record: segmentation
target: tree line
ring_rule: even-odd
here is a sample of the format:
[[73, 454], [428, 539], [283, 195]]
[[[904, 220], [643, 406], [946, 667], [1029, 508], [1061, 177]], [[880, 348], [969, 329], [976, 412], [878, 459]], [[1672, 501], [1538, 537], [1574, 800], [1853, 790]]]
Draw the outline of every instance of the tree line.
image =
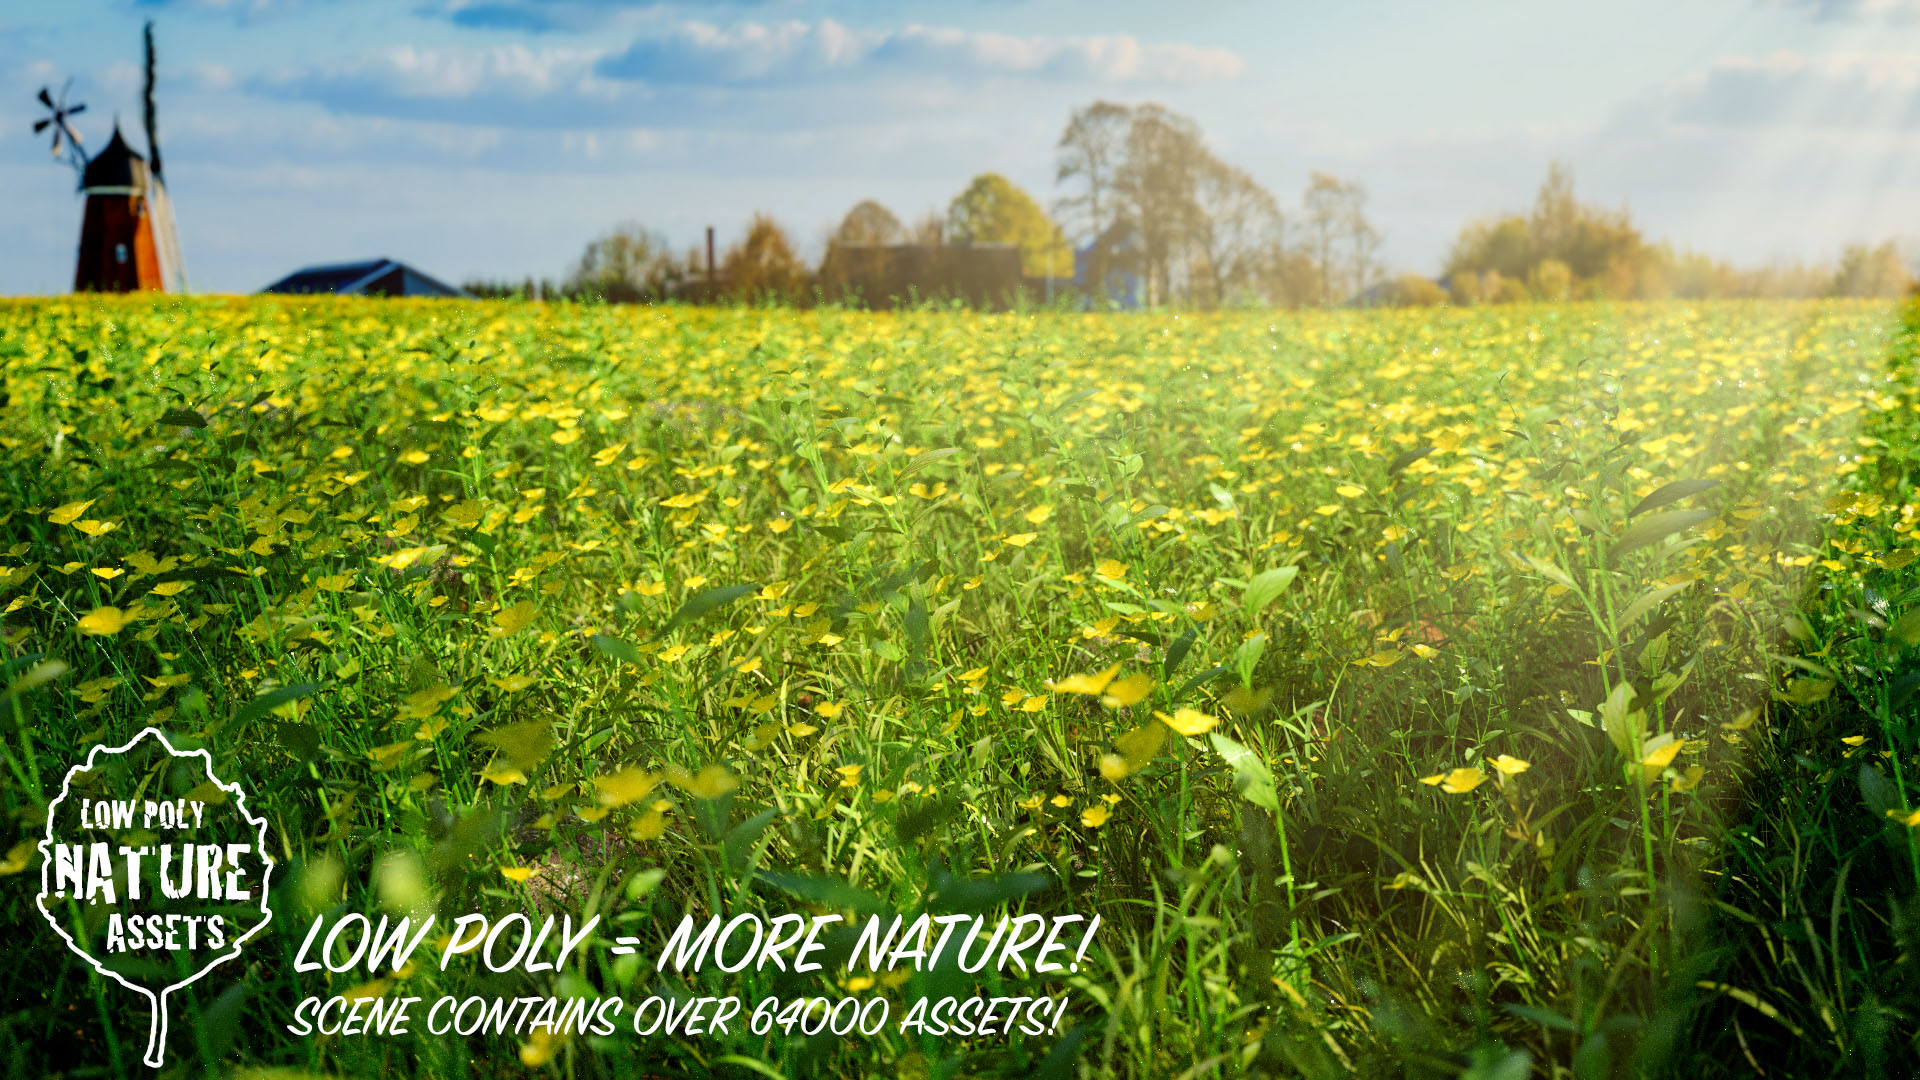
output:
[[[1907, 292], [1915, 281], [1894, 244], [1849, 246], [1834, 264], [1746, 268], [1646, 239], [1625, 206], [1611, 210], [1577, 200], [1568, 168], [1553, 162], [1530, 209], [1472, 221], [1458, 234], [1437, 277], [1388, 271], [1377, 255], [1384, 235], [1366, 214], [1367, 191], [1359, 182], [1315, 171], [1291, 209], [1245, 171], [1214, 154], [1195, 121], [1154, 103], [1131, 106], [1099, 100], [1072, 113], [1055, 148], [1056, 196], [1049, 209], [1003, 175], [979, 174], [941, 211], [929, 210], [909, 225], [876, 200], [860, 200], [824, 238], [826, 247], [1010, 245], [1019, 249], [1023, 277], [1051, 285], [1079, 279], [1076, 296], [1099, 303], [1122, 291], [1136, 303], [1190, 307], [1475, 304], [1531, 300], [1858, 296], [1890, 296]], [[677, 254], [662, 234], [639, 223], [621, 224], [591, 242], [563, 281], [469, 281], [465, 288], [480, 296], [597, 297], [610, 302], [727, 298], [803, 302], [817, 297], [818, 269], [803, 261], [791, 233], [769, 214], [759, 212], [709, 271], [706, 252], [697, 247]]]

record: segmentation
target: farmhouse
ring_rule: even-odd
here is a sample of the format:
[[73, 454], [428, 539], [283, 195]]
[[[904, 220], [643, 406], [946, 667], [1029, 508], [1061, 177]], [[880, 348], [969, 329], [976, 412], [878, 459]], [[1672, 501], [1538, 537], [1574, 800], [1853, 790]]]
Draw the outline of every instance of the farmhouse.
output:
[[466, 297], [466, 291], [448, 285], [412, 267], [389, 258], [383, 257], [359, 262], [307, 267], [286, 276], [262, 289], [262, 293], [363, 295], [390, 297]]

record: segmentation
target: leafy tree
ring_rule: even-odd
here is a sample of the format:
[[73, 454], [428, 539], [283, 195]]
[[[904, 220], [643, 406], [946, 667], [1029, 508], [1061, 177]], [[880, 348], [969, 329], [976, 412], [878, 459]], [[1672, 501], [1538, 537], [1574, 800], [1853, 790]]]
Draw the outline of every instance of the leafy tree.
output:
[[631, 302], [664, 298], [680, 272], [663, 235], [630, 221], [620, 225], [589, 243], [564, 286], [568, 293], [597, 295], [611, 302]]
[[842, 220], [830, 237], [830, 244], [847, 247], [865, 247], [886, 246], [902, 243], [907, 231], [898, 218], [887, 208], [875, 200], [867, 199], [855, 205]]
[[793, 299], [799, 297], [806, 285], [807, 274], [786, 232], [770, 215], [757, 212], [751, 220], [746, 236], [726, 252], [721, 267], [728, 291], [745, 299]]
[[956, 244], [1008, 244], [1020, 248], [1023, 273], [1029, 276], [1072, 277], [1072, 253], [1061, 230], [1028, 194], [999, 174], [985, 173], [975, 177], [968, 187], [950, 204], [947, 220], [947, 236]]
[[1830, 295], [1841, 297], [1886, 297], [1903, 295], [1913, 286], [1912, 276], [1891, 241], [1875, 247], [1852, 245], [1843, 252], [1830, 289]]

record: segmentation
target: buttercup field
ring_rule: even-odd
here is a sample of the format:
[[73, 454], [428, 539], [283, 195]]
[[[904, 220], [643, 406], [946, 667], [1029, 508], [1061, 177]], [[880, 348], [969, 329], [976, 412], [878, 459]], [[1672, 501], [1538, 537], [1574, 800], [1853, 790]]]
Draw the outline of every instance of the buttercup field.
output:
[[[234, 966], [172, 998], [180, 1074], [762, 1076], [1605, 1075], [1753, 1065], [1771, 1075], [1899, 1075], [1912, 1053], [1917, 613], [1914, 334], [1898, 301], [1587, 302], [1463, 308], [1107, 314], [340, 299], [84, 298], [2, 304], [6, 812], [29, 824], [66, 765], [153, 724], [208, 750], [267, 822], [276, 926]], [[830, 933], [824, 969], [656, 964], [677, 924], [763, 916], [1100, 917], [1076, 971], [882, 962]], [[747, 1007], [725, 1033], [292, 1035], [294, 1006], [309, 997], [555, 999], [738, 997]], [[294, 953], [315, 918], [456, 916], [481, 909], [602, 923], [550, 971], [422, 962], [295, 974]], [[132, 1065], [138, 1034], [57, 946], [14, 954], [0, 1044], [17, 1074]], [[902, 1034], [896, 1021], [916, 999], [1064, 996], [1065, 1018], [1042, 1034]], [[870, 1035], [743, 1021], [758, 1001], [886, 999], [896, 1022]], [[36, 940], [53, 936], [12, 889], [9, 921]]]

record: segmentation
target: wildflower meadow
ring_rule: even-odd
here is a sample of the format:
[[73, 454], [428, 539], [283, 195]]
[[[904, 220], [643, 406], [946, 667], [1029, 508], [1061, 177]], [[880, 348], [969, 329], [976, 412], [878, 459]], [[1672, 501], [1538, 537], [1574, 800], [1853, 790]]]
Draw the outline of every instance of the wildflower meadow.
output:
[[[33, 907], [48, 805], [88, 749], [155, 726], [245, 787], [275, 863], [271, 924], [237, 960], [172, 995], [167, 1076], [1305, 1077], [1911, 1076], [1920, 1057], [1920, 725], [1920, 413], [1914, 317], [1893, 301], [1595, 302], [1388, 310], [1111, 314], [301, 298], [79, 298], [0, 301], [0, 547], [7, 963], [0, 1054], [10, 1075], [139, 1076], [146, 1007], [76, 961]], [[294, 1031], [297, 1002], [445, 997], [584, 999], [885, 1000], [895, 1021], [869, 1034], [834, 1034], [805, 1007], [704, 1032], [509, 1033]], [[308, 924], [341, 912], [446, 917], [472, 911], [601, 918], [549, 971], [501, 973], [425, 953], [397, 970], [295, 970]], [[871, 963], [852, 938], [859, 917], [1099, 917], [1072, 970]], [[654, 962], [676, 924], [745, 912], [847, 916], [823, 941], [825, 964], [675, 971]], [[900, 1029], [911, 1002], [952, 994], [1064, 1000], [1040, 1034]], [[158, 767], [143, 791], [209, 791]], [[101, 917], [75, 906], [63, 925], [88, 940]]]

